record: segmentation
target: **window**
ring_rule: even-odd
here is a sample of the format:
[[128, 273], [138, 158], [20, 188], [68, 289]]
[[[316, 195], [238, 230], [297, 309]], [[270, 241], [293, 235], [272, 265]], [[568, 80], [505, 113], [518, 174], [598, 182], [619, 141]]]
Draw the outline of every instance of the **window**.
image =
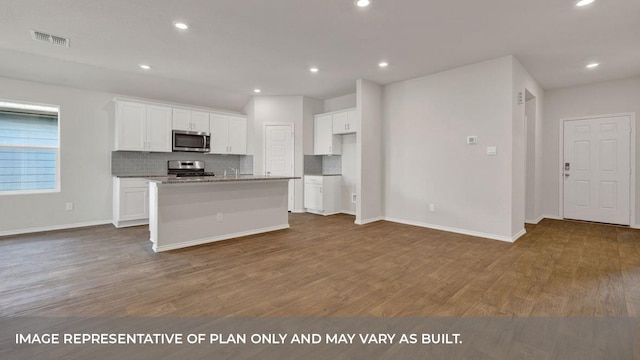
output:
[[59, 170], [60, 157], [59, 144], [59, 107], [51, 106], [0, 101], [0, 194], [18, 194], [52, 192], [60, 191]]

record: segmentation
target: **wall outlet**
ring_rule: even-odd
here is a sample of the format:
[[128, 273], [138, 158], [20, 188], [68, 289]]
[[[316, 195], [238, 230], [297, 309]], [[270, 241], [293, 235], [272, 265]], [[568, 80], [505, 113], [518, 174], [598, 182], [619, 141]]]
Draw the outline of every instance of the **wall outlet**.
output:
[[357, 197], [356, 193], [352, 193], [351, 196], [351, 201], [352, 203], [356, 203], [357, 199]]
[[429, 203], [429, 211], [431, 212], [435, 212], [435, 204], [431, 203], [430, 205]]
[[74, 210], [74, 204], [72, 202], [68, 202], [67, 204], [66, 202], [66, 211], [70, 211]]
[[216, 217], [217, 221], [218, 222], [222, 222], [223, 220], [223, 213], [219, 212], [218, 212]]

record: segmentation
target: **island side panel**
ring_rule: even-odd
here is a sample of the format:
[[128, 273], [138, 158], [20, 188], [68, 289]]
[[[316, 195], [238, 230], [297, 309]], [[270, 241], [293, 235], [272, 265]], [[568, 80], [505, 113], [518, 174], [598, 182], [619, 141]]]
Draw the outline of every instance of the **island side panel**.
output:
[[[288, 180], [281, 181], [249, 181], [222, 183], [184, 184], [157, 184], [155, 221], [151, 220], [152, 240], [155, 240], [154, 251], [163, 251], [265, 232], [288, 228]], [[218, 214], [223, 215], [219, 222]], [[156, 235], [152, 235], [154, 226]]]

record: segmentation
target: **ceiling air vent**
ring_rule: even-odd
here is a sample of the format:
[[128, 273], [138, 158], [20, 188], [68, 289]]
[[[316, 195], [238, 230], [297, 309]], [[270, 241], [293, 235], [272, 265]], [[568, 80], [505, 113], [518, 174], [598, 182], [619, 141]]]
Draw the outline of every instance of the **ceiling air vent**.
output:
[[30, 30], [32, 39], [47, 42], [56, 45], [64, 47], [69, 47], [70, 41], [68, 38], [66, 38], [42, 32], [35, 30]]

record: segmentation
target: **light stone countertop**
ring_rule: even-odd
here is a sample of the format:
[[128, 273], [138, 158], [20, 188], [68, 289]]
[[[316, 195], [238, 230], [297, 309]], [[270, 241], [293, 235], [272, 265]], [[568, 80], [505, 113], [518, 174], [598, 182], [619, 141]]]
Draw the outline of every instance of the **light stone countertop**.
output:
[[276, 176], [246, 175], [228, 175], [226, 176], [213, 176], [191, 177], [160, 176], [144, 177], [147, 180], [161, 184], [183, 184], [206, 183], [240, 182], [251, 181], [268, 181], [281, 180], [300, 179], [300, 177]]

